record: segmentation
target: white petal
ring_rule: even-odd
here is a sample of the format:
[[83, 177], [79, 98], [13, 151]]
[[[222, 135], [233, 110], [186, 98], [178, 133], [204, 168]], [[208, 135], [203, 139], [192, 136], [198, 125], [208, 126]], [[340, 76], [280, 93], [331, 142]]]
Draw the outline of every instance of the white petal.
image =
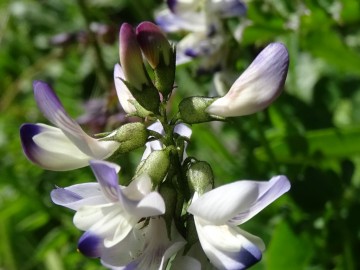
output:
[[189, 139], [190, 139], [192, 132], [191, 128], [186, 125], [182, 123], [177, 125], [174, 128], [174, 132], [183, 137], [185, 137]]
[[97, 159], [103, 159], [111, 155], [118, 147], [118, 143], [111, 141], [99, 141], [91, 137], [84, 132], [78, 123], [67, 114], [60, 101], [53, 90], [45, 83], [40, 81], [34, 81], [34, 92], [35, 98], [40, 109], [48, 119], [50, 121], [55, 125], [62, 130], [66, 137], [76, 145], [84, 154]]
[[214, 224], [224, 224], [238, 213], [247, 211], [257, 199], [259, 194], [258, 187], [258, 182], [243, 180], [224, 185], [207, 192], [198, 198], [195, 197], [188, 209], [188, 212], [203, 219], [210, 221]]
[[[214, 265], [219, 269], [233, 270], [238, 269], [244, 269], [254, 264], [260, 260], [262, 256], [261, 249], [263, 245], [260, 248], [250, 241], [243, 235], [243, 231], [235, 227], [231, 227], [227, 225], [217, 226], [209, 223], [199, 218], [195, 217], [195, 223], [201, 245], [205, 253], [213, 265]], [[258, 243], [263, 242], [259, 239], [256, 239]], [[253, 240], [256, 236], [252, 236]]]
[[286, 176], [279, 175], [281, 176], [276, 176], [272, 177], [269, 181], [263, 182], [257, 182], [259, 192], [258, 197], [251, 207], [246, 211], [241, 211], [228, 222], [235, 225], [239, 225], [250, 219], [271, 203], [274, 201], [290, 189], [290, 183]]
[[125, 238], [137, 221], [137, 218], [133, 216], [128, 214], [123, 210], [119, 204], [114, 204], [113, 203], [109, 204], [92, 206], [85, 206], [80, 208], [75, 215], [73, 220], [76, 227], [82, 230], [91, 231], [96, 235], [104, 239], [104, 244], [106, 247], [110, 247], [118, 243]]
[[244, 72], [234, 83], [227, 94], [214, 102], [207, 108], [207, 113], [215, 115], [225, 117], [239, 116], [252, 114], [265, 108], [275, 100], [281, 93], [286, 77], [288, 69], [289, 59], [288, 53], [286, 47], [280, 43], [272, 43], [264, 49]]
[[85, 183], [71, 186], [66, 188], [57, 188], [52, 191], [51, 194], [52, 201], [56, 204], [69, 208], [76, 211], [81, 207], [87, 205], [95, 205], [104, 204], [108, 202], [104, 197], [99, 187], [98, 183]]
[[125, 112], [129, 114], [136, 112], [136, 110], [134, 106], [128, 101], [130, 100], [135, 100], [135, 99], [127, 87], [123, 82], [122, 79], [125, 79], [125, 77], [122, 69], [120, 65], [116, 64], [114, 68], [114, 81], [117, 94], [120, 103]]
[[158, 150], [162, 150], [164, 147], [164, 145], [158, 140], [154, 140], [156, 141], [151, 141], [146, 143], [145, 145], [146, 147], [142, 157], [141, 160], [142, 161], [148, 158], [150, 154], [154, 151]]
[[111, 202], [117, 202], [120, 190], [118, 182], [118, 177], [117, 173], [121, 167], [114, 163], [103, 161], [95, 160], [91, 160], [90, 165], [97, 180], [100, 186], [105, 197]]
[[80, 168], [88, 165], [88, 161], [92, 158], [81, 151], [74, 144], [60, 129], [52, 127], [47, 125], [41, 124], [36, 124], [41, 128], [41, 132], [31, 138], [37, 147], [36, 156], [35, 154], [37, 164], [46, 169], [58, 171], [70, 170]]
[[157, 192], [151, 192], [152, 186], [151, 179], [146, 175], [142, 175], [130, 183], [129, 186], [121, 190], [120, 191], [119, 198], [125, 210], [135, 216], [139, 218], [152, 216], [161, 215], [165, 213], [165, 203], [161, 195]]

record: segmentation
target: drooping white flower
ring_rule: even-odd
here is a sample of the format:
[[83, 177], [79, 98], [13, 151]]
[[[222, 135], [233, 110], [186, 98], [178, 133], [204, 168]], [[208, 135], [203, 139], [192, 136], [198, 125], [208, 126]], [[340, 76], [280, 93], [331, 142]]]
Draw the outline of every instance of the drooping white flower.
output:
[[66, 188], [57, 188], [51, 192], [51, 197], [54, 203], [75, 210], [74, 223], [77, 228], [86, 231], [79, 243], [79, 250], [89, 257], [99, 257], [101, 251], [99, 245], [108, 248], [116, 245], [126, 238], [135, 225], [143, 218], [164, 214], [165, 210], [165, 204], [163, 199], [159, 193], [152, 190], [152, 186], [151, 179], [145, 175], [133, 180], [127, 187], [122, 187], [118, 185], [118, 180], [117, 173], [120, 168], [118, 165], [104, 161], [99, 161], [91, 160], [90, 165], [96, 177], [98, 183], [87, 183], [74, 185]]
[[38, 106], [46, 118], [57, 127], [53, 127], [45, 124], [23, 124], [20, 129], [20, 134], [23, 150], [28, 159], [43, 168], [51, 170], [60, 171], [70, 170], [87, 166], [90, 159], [105, 159], [115, 152], [120, 143], [113, 141], [100, 141], [91, 137], [84, 132], [78, 123], [69, 116], [55, 93], [47, 83], [40, 81], [35, 81], [33, 85], [35, 98]]
[[224, 117], [230, 117], [248, 115], [264, 109], [274, 101], [281, 93], [288, 72], [289, 58], [288, 52], [285, 46], [280, 43], [271, 43], [263, 50], [260, 53], [251, 64], [234, 83], [226, 95], [213, 102], [206, 110], [209, 114]]
[[195, 193], [191, 204], [188, 209], [189, 213], [193, 214], [196, 228], [202, 248], [212, 264], [218, 269], [234, 270], [237, 269], [244, 269], [254, 264], [260, 260], [265, 246], [261, 239], [237, 227], [250, 219], [268, 205], [290, 189], [290, 184], [288, 180], [285, 176], [276, 176], [267, 181], [253, 181], [243, 180], [224, 185], [205, 193], [202, 195]]
[[150, 218], [149, 223], [143, 222], [138, 223], [125, 239], [113, 247], [109, 248], [100, 247], [101, 253], [100, 257], [103, 265], [113, 270], [128, 270], [133, 269], [162, 270], [166, 269], [167, 263], [170, 258], [184, 246], [186, 242], [176, 230], [174, 224], [172, 225], [171, 240], [169, 239], [164, 219], [157, 216], [157, 218]]

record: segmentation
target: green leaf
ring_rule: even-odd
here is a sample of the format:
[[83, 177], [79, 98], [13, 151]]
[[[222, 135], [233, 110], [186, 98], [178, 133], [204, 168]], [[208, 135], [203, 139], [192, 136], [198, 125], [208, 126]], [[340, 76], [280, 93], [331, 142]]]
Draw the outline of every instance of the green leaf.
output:
[[[303, 136], [298, 135], [278, 136], [269, 142], [271, 150], [277, 161], [283, 163], [300, 163], [309, 162], [307, 163], [316, 162], [322, 158], [336, 159], [349, 157], [360, 153], [360, 143], [359, 139], [360, 135], [360, 127], [354, 128], [334, 129], [325, 129], [306, 132]], [[259, 148], [255, 149], [255, 154], [258, 159], [265, 161], [269, 161], [269, 159], [263, 146]]]
[[278, 224], [274, 231], [272, 239], [269, 245], [268, 249], [265, 253], [265, 269], [270, 270], [288, 269], [295, 270], [301, 270], [305, 269], [313, 253], [312, 248], [308, 241], [301, 235], [293, 231], [287, 223], [283, 222]]

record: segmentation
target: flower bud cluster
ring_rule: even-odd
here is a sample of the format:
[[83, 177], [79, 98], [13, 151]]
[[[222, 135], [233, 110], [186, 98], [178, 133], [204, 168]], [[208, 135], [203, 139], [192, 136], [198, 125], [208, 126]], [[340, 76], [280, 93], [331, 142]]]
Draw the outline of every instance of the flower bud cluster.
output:
[[[176, 115], [168, 115], [169, 99], [173, 92], [175, 76], [175, 50], [157, 25], [145, 21], [135, 28], [125, 22], [120, 28], [119, 41], [120, 64], [114, 66], [114, 80], [120, 104], [128, 114], [138, 116], [140, 121], [123, 125], [109, 133], [98, 134], [95, 138], [85, 133], [77, 122], [68, 115], [55, 93], [46, 83], [38, 81], [34, 83], [35, 98], [41, 111], [55, 127], [42, 124], [25, 124], [21, 127], [20, 132], [24, 152], [31, 161], [45, 169], [56, 170], [70, 170], [90, 165], [97, 182], [79, 184], [64, 188], [55, 188], [51, 194], [53, 202], [76, 211], [74, 218], [74, 225], [85, 232], [79, 240], [78, 248], [86, 256], [100, 258], [103, 265], [111, 269], [180, 269], [185, 265], [191, 265], [191, 269], [200, 269], [200, 261], [208, 261], [218, 269], [242, 269], [250, 266], [260, 260], [264, 245], [260, 239], [241, 230], [237, 226], [248, 220], [288, 190], [290, 185], [286, 176], [276, 176], [267, 181], [237, 181], [214, 189], [214, 174], [210, 164], [187, 155], [186, 151], [191, 137], [190, 125], [250, 114], [265, 108], [279, 96], [285, 81], [288, 67], [288, 54], [284, 45], [279, 43], [270, 44], [261, 52], [250, 66], [234, 83], [227, 94], [222, 97], [188, 97], [180, 101]], [[128, 186], [119, 186], [118, 177], [120, 166], [116, 164], [117, 156], [144, 147], [145, 151]], [[199, 243], [202, 248], [201, 256], [191, 254]], [[223, 245], [217, 238], [229, 241]]]

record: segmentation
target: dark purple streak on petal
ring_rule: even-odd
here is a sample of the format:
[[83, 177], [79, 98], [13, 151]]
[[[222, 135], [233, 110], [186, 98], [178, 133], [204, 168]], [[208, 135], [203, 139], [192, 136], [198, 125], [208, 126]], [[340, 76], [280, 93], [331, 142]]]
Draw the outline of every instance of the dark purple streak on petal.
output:
[[83, 234], [79, 240], [78, 245], [78, 250], [83, 254], [88, 257], [93, 258], [97, 258], [101, 256], [102, 240], [102, 239], [88, 231]]
[[34, 124], [30, 124], [26, 123], [27, 124], [23, 124], [20, 128], [20, 137], [23, 150], [24, 153], [28, 159], [35, 163], [39, 163], [37, 158], [41, 153], [41, 148], [33, 141], [33, 137], [38, 134], [42, 132], [42, 128], [39, 126]]

